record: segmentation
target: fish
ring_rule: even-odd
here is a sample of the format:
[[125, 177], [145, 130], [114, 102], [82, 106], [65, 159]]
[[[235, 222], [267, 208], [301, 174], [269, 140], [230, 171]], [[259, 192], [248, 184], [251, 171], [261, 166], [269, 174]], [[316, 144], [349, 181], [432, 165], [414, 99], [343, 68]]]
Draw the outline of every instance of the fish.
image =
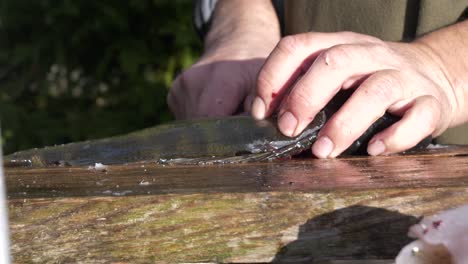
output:
[[419, 224], [411, 226], [408, 233], [409, 236], [417, 239], [406, 246], [401, 250], [396, 259], [396, 264], [445, 263], [450, 263], [457, 264], [468, 263], [468, 238], [468, 223], [466, 220], [468, 216], [468, 204], [460, 207], [444, 211], [431, 216], [424, 217]]
[[16, 152], [4, 158], [6, 167], [19, 166], [44, 167], [53, 166], [82, 166], [100, 163], [108, 165], [147, 161], [156, 161], [162, 164], [191, 164], [214, 163], [231, 163], [274, 159], [295, 154], [311, 146], [320, 128], [324, 125], [326, 120], [324, 112], [321, 112], [299, 136], [292, 138], [283, 135], [277, 128], [274, 119], [262, 120], [256, 120], [248, 116], [235, 116], [216, 119], [214, 118], [180, 121], [160, 125], [131, 133], [126, 135], [100, 139]]
[[[100, 163], [107, 165], [154, 161], [161, 164], [217, 164], [261, 161], [278, 159], [292, 156], [310, 148], [315, 141], [320, 129], [325, 125], [327, 118], [337, 111], [343, 101], [343, 96], [331, 101], [298, 136], [292, 138], [283, 135], [277, 127], [275, 117], [264, 120], [256, 120], [248, 116], [234, 116], [222, 118], [212, 118], [180, 121], [164, 124], [138, 131], [125, 135], [89, 141], [78, 142], [55, 146], [16, 152], [5, 157], [4, 166], [9, 167], [23, 166], [36, 167], [61, 166], [87, 166]], [[397, 122], [400, 118], [386, 113], [369, 127], [366, 132], [347, 149], [343, 154], [362, 154], [366, 153], [367, 144], [373, 135]]]

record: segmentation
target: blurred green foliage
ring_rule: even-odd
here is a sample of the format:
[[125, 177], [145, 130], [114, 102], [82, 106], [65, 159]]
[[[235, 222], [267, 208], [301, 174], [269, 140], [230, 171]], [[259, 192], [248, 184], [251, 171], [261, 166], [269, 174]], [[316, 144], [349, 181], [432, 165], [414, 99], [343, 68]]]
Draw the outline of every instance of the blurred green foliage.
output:
[[5, 153], [23, 149], [120, 134], [168, 121], [172, 118], [166, 104], [166, 94], [176, 74], [193, 63], [200, 53], [201, 45], [192, 27], [192, 2], [188, 0], [130, 0], [126, 1], [104, 0], [97, 1], [5, 0], [0, 3], [0, 113]]

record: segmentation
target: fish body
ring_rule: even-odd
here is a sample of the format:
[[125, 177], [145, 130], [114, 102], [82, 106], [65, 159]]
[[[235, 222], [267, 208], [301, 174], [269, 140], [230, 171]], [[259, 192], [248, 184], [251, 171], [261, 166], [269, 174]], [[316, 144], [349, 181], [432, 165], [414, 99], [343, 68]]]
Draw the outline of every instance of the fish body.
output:
[[277, 128], [274, 120], [256, 120], [247, 116], [240, 116], [217, 119], [205, 119], [174, 122], [153, 127], [125, 135], [102, 139], [72, 143], [56, 146], [20, 151], [4, 157], [7, 166], [24, 166], [43, 167], [57, 165], [84, 166], [97, 163], [108, 164], [121, 164], [142, 161], [157, 161], [161, 163], [187, 163], [256, 161], [270, 159], [293, 154], [311, 146], [320, 128], [324, 125], [326, 120], [325, 113], [321, 112], [305, 130], [299, 136], [292, 138], [284, 136]]

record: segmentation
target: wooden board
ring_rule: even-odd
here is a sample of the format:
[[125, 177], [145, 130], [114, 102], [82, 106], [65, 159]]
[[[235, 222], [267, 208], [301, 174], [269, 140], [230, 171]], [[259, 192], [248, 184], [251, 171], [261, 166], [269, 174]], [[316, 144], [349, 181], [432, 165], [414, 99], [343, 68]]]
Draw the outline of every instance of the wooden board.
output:
[[411, 241], [406, 235], [409, 226], [417, 222], [420, 216], [468, 203], [468, 147], [449, 147], [406, 156], [345, 158], [330, 160], [305, 159], [263, 163], [213, 166], [163, 166], [150, 163], [108, 167], [107, 172], [84, 168], [52, 168], [44, 169], [10, 168], [6, 170], [12, 238], [12, 254], [17, 263], [45, 262], [70, 263], [227, 262], [264, 262], [349, 263], [353, 260], [369, 260], [365, 263], [390, 263], [403, 245]]

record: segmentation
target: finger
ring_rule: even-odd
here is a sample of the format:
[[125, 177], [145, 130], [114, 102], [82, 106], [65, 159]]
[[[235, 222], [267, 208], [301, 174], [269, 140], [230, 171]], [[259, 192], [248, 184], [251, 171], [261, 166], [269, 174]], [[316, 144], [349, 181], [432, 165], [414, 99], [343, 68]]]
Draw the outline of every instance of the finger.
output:
[[201, 103], [201, 98], [204, 93], [206, 93], [207, 86], [205, 86], [208, 80], [204, 73], [210, 70], [204, 67], [212, 67], [211, 66], [196, 66], [186, 71], [177, 77], [177, 83], [174, 90], [174, 96], [176, 99], [178, 109], [180, 114], [178, 119], [187, 119], [203, 117], [204, 114], [199, 107], [205, 105]]
[[166, 100], [168, 106], [170, 110], [174, 115], [177, 119], [178, 112], [177, 114], [177, 107], [175, 107], [176, 103], [171, 91], [169, 91], [167, 95]]
[[287, 102], [280, 110], [280, 119], [278, 125], [282, 133], [288, 136], [295, 136], [301, 133], [304, 128], [311, 122], [315, 116], [335, 95], [349, 79], [354, 80], [362, 78], [377, 71], [392, 68], [380, 59], [385, 55], [385, 51], [378, 46], [372, 45], [366, 45], [345, 44], [335, 46], [321, 53], [305, 75], [295, 85], [288, 96]]
[[[243, 103], [244, 109], [244, 111], [250, 114], [251, 112], [253, 101], [255, 97], [255, 81], [257, 80], [253, 79], [252, 82], [248, 82], [254, 85], [247, 87], [246, 88], [246, 96]], [[256, 73], [253, 75], [255, 79], [258, 76], [259, 71], [265, 62], [267, 58], [264, 58], [260, 59], [256, 59], [252, 66], [254, 66], [249, 69], [249, 72]]]
[[255, 95], [251, 93], [249, 93], [249, 96], [248, 94], [244, 101], [244, 111], [248, 113], [251, 113], [251, 108], [253, 100]]
[[306, 33], [283, 38], [269, 56], [258, 76], [257, 83], [257, 96], [254, 100], [252, 107], [252, 114], [255, 118], [260, 119], [270, 115], [276, 107], [288, 88], [302, 72], [307, 70], [310, 65], [315, 59], [319, 52], [332, 46], [343, 43], [349, 43], [361, 41], [371, 41], [373, 38], [355, 33], [345, 32], [339, 33]]
[[176, 119], [181, 119], [183, 116], [183, 105], [181, 105], [178, 99], [177, 94], [180, 93], [181, 87], [181, 85], [180, 74], [173, 82], [172, 86], [168, 93], [167, 97], [167, 101], [169, 108], [174, 115]]
[[342, 88], [343, 89], [351, 89], [351, 88], [360, 86], [366, 79], [368, 76], [369, 75], [366, 75], [362, 76], [354, 76], [349, 78], [343, 83]]
[[442, 119], [442, 112], [439, 103], [435, 97], [429, 96], [424, 96], [416, 98], [412, 105], [405, 114], [401, 120], [383, 131], [377, 134], [371, 139], [367, 149], [369, 155], [374, 155], [389, 154], [404, 151], [416, 145], [427, 136], [432, 134], [436, 136], [439, 132], [437, 131], [438, 125]]
[[345, 150], [356, 140], [378, 119], [385, 114], [386, 110], [395, 102], [403, 98], [401, 81], [402, 77], [397, 70], [383, 70], [369, 76], [346, 102], [330, 119], [325, 126], [320, 132], [320, 137], [327, 137], [331, 142], [333, 146], [333, 150], [327, 149], [320, 145], [320, 141], [312, 147], [315, 155], [322, 158], [329, 157], [336, 157]]

